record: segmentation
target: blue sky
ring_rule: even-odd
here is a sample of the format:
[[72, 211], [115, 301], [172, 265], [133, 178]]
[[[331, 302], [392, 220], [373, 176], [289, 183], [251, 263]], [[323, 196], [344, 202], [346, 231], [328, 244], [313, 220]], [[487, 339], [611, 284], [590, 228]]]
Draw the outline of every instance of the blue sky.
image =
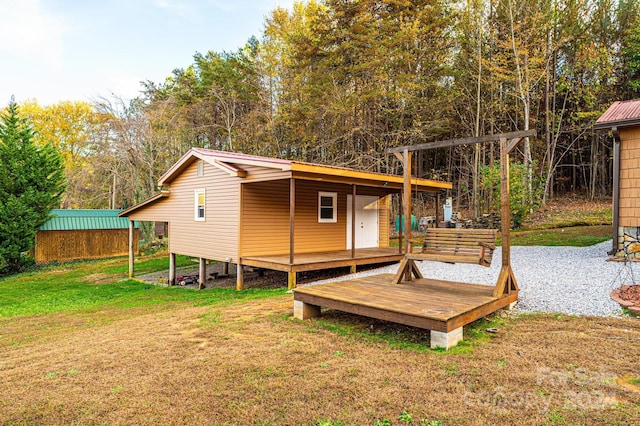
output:
[[108, 97], [112, 94], [128, 99], [137, 96], [141, 81], [148, 80], [161, 83], [176, 68], [184, 68], [191, 64], [194, 52], [221, 51], [236, 51], [253, 35], [260, 37], [265, 17], [276, 6], [291, 7], [293, 0], [30, 0], [0, 0], [0, 107], [5, 106], [13, 94], [19, 104], [33, 98], [44, 106], [64, 100], [80, 100], [89, 101], [100, 96]]

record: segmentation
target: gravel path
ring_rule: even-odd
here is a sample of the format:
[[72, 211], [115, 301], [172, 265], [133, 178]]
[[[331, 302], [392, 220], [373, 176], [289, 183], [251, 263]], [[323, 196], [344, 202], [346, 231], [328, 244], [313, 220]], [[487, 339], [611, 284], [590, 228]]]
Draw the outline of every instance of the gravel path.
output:
[[[520, 288], [518, 310], [522, 312], [543, 312], [601, 316], [617, 316], [622, 314], [620, 306], [610, 299], [610, 292], [621, 285], [632, 281], [629, 272], [631, 267], [637, 283], [640, 278], [640, 264], [636, 263], [628, 266], [621, 262], [607, 262], [607, 252], [611, 247], [611, 241], [588, 247], [530, 247], [516, 246], [511, 249], [512, 267]], [[425, 277], [490, 285], [495, 285], [501, 265], [501, 249], [497, 248], [490, 268], [474, 265], [458, 264], [454, 265], [437, 262], [418, 262], [419, 267]], [[337, 279], [317, 281], [307, 285], [315, 285], [329, 282], [382, 273], [396, 273], [398, 264], [341, 277]]]

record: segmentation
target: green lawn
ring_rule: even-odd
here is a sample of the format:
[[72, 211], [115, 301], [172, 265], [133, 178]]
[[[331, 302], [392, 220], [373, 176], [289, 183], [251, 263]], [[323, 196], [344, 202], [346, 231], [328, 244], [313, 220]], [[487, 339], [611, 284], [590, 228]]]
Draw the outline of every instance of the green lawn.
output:
[[[134, 307], [138, 306], [183, 303], [198, 305], [221, 304], [240, 299], [256, 299], [285, 293], [286, 288], [271, 290], [248, 289], [238, 293], [235, 289], [223, 288], [212, 289], [205, 291], [196, 291], [179, 287], [163, 287], [126, 279], [128, 266], [126, 258], [80, 262], [42, 267], [32, 271], [7, 277], [0, 279], [0, 317], [39, 315], [73, 311], [88, 311], [101, 309], [107, 307]], [[155, 255], [136, 263], [136, 273], [143, 273], [169, 269], [167, 255]], [[187, 257], [179, 256], [177, 260], [177, 266], [193, 264]]]

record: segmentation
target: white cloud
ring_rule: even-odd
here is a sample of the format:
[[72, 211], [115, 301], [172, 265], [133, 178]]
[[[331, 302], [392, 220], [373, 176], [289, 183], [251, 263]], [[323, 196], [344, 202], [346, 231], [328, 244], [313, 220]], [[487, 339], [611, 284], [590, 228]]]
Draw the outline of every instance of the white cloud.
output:
[[54, 69], [59, 70], [63, 68], [63, 55], [62, 36], [69, 29], [61, 18], [45, 10], [40, 0], [0, 0], [0, 41], [0, 52], [6, 53], [20, 57], [33, 58], [35, 63], [43, 60]]
[[175, 13], [176, 15], [184, 17], [188, 15], [192, 12], [192, 8], [186, 3], [182, 1], [178, 0], [154, 0], [153, 2], [157, 8], [166, 10], [171, 13]]

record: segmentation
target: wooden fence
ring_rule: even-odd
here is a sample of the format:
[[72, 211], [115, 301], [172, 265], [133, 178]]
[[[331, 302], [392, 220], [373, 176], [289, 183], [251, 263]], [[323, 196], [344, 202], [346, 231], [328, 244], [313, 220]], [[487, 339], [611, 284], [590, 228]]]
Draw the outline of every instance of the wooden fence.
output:
[[[80, 230], [58, 231], [38, 231], [36, 236], [35, 259], [36, 263], [46, 263], [54, 261], [67, 261], [71, 260], [101, 258], [128, 254], [128, 229], [113, 229], [109, 230]], [[134, 229], [134, 251], [138, 252], [139, 229]]]

